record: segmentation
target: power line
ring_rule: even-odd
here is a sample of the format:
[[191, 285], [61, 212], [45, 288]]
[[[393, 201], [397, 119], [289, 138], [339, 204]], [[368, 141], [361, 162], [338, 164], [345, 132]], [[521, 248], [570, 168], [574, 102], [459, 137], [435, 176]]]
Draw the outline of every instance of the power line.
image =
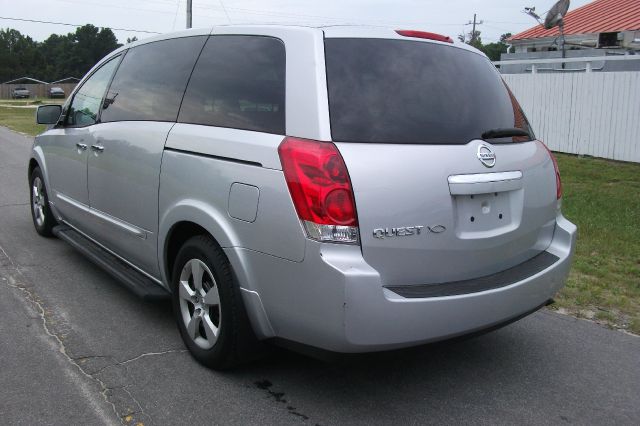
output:
[[506, 32], [510, 32], [510, 30], [503, 27], [498, 27], [491, 25], [487, 25], [485, 21], [484, 27], [500, 31]]
[[[282, 11], [254, 9], [207, 4], [199, 5], [194, 5], [194, 9], [205, 9], [215, 11], [220, 11], [226, 13], [229, 11], [234, 11], [238, 13], [253, 15], [263, 15], [275, 17], [292, 18], [305, 18], [306, 21], [311, 20], [325, 20], [343, 22], [348, 21], [353, 22], [389, 24], [395, 25], [399, 22], [391, 22], [383, 20], [373, 19], [356, 19], [334, 16], [333, 17], [329, 16], [305, 14], [286, 12]], [[402, 22], [401, 25], [437, 25], [456, 26], [460, 23], [446, 23], [412, 22], [406, 21], [408, 22]], [[199, 16], [209, 16], [211, 15], [201, 15]]]
[[232, 24], [232, 22], [225, 6], [223, 2], [223, 0], [219, 0], [219, 2], [224, 12], [229, 23]]
[[524, 25], [530, 25], [530, 22], [517, 22], [501, 21], [485, 20], [485, 22], [503, 24]]
[[172, 31], [175, 30], [175, 26], [179, 10], [180, 2], [180, 0], [177, 0], [176, 3], [176, 9], [173, 21], [172, 27]]
[[[37, 23], [58, 25], [78, 27], [81, 27], [87, 24], [75, 24], [59, 22], [47, 21], [28, 19], [24, 18], [20, 18], [6, 17], [0, 16], [0, 20], [5, 20], [16, 21]], [[97, 26], [99, 27], [119, 31], [133, 32], [153, 34], [161, 34], [163, 33], [153, 31], [141, 30], [133, 29], [119, 28], [104, 26]]]
[[147, 8], [139, 8], [128, 6], [124, 6], [120, 4], [106, 4], [98, 2], [90, 2], [86, 0], [53, 0], [58, 2], [74, 4], [80, 5], [81, 7], [92, 6], [98, 7], [105, 8], [117, 9], [122, 10], [122, 9], [139, 11], [148, 13], [152, 13], [170, 15], [174, 13], [169, 9], [165, 8], [164, 10], [151, 9]]

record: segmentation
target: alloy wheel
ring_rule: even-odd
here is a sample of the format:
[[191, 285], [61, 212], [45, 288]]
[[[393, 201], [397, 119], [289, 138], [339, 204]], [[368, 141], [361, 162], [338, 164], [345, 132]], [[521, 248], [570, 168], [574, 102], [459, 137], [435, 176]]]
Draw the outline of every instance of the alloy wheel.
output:
[[34, 214], [35, 221], [38, 227], [44, 226], [45, 220], [45, 198], [43, 188], [43, 183], [40, 177], [36, 176], [33, 180], [32, 187], [32, 206]]
[[214, 346], [220, 334], [221, 318], [220, 296], [218, 286], [210, 270], [204, 262], [199, 259], [191, 259], [184, 266], [181, 272], [178, 287], [178, 291], [180, 307], [180, 313], [189, 336], [201, 349], [209, 349]]

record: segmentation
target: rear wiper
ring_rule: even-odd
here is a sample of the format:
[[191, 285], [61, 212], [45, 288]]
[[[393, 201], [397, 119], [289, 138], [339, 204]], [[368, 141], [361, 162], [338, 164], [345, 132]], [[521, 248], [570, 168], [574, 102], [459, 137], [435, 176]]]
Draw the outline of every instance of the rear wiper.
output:
[[481, 135], [483, 139], [490, 139], [507, 137], [522, 136], [530, 136], [529, 132], [523, 129], [519, 128], [497, 128], [486, 131]]

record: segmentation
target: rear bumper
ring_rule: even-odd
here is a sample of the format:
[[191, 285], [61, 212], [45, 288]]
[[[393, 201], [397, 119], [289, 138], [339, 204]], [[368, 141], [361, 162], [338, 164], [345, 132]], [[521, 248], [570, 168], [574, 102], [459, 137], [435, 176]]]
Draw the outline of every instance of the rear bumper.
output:
[[563, 286], [569, 271], [576, 239], [576, 227], [560, 215], [548, 252], [558, 258], [550, 266], [511, 284], [474, 293], [437, 297], [404, 297], [384, 287], [377, 272], [363, 260], [359, 247], [308, 243], [304, 262], [291, 262], [261, 253], [237, 248], [226, 249], [242, 289], [246, 307], [256, 332], [261, 338], [278, 337], [330, 351], [352, 353], [394, 349], [447, 339], [492, 327], [518, 317], [542, 305]]

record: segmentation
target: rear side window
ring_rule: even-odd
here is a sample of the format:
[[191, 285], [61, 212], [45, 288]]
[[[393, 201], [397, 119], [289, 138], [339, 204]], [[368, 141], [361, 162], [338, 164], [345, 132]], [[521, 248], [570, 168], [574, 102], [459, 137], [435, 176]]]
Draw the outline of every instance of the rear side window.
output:
[[257, 36], [221, 36], [212, 36], [204, 48], [192, 75], [180, 111], [178, 122], [233, 128], [279, 134], [285, 134], [285, 70], [286, 64], [284, 44], [279, 39]]
[[[520, 107], [503, 82], [499, 74], [485, 57], [462, 49], [430, 43], [414, 41], [375, 39], [325, 39], [325, 50], [332, 137], [334, 141], [361, 142], [431, 144], [465, 144], [474, 139], [480, 139], [484, 131], [519, 127], [532, 134], [530, 127]], [[494, 139], [490, 142], [507, 142], [524, 140], [522, 136]]]
[[126, 121], [176, 121], [180, 104], [189, 76], [205, 41], [206, 36], [173, 39], [150, 43], [130, 49], [120, 64], [107, 95], [101, 117], [101, 122]]

